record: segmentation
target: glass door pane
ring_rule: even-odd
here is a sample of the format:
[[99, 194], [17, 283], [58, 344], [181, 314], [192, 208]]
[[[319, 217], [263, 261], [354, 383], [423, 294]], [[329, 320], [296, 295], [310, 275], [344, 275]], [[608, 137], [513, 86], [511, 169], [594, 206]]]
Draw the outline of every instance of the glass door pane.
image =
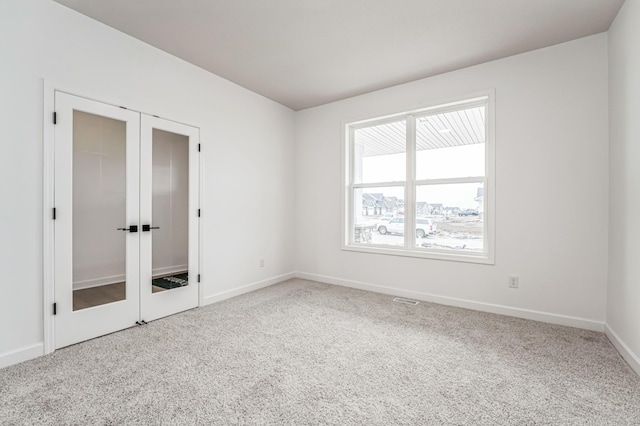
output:
[[152, 277], [152, 293], [171, 290], [189, 285], [188, 263], [189, 255], [189, 137], [157, 129], [153, 129], [152, 134]]
[[140, 179], [140, 218], [142, 227], [141, 238], [140, 276], [141, 320], [150, 321], [198, 306], [200, 292], [199, 255], [199, 129], [191, 126], [143, 114], [141, 118]]
[[72, 183], [73, 211], [72, 239], [73, 243], [73, 311], [79, 310], [126, 299], [126, 232], [118, 229], [126, 225], [126, 122], [80, 111], [73, 110], [73, 179]]

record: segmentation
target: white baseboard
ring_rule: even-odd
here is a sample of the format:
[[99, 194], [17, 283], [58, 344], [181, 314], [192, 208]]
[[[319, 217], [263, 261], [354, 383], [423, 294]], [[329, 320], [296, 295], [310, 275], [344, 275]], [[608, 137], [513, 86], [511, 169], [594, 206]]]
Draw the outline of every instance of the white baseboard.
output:
[[157, 268], [152, 270], [152, 277], [156, 277], [160, 275], [167, 275], [181, 272], [188, 271], [188, 266], [189, 265], [185, 264], [183, 265], [179, 265], [167, 267]]
[[26, 361], [39, 357], [44, 355], [44, 347], [43, 343], [39, 343], [13, 351], [0, 354], [0, 368], [6, 367]]
[[[227, 291], [205, 297], [203, 306], [209, 304], [224, 300], [269, 286], [296, 277], [295, 273], [291, 272], [247, 285]], [[6, 367], [36, 358], [44, 355], [44, 343], [39, 343], [27, 347], [0, 354], [0, 368]]]
[[587, 319], [518, 308], [469, 300], [436, 295], [432, 294], [399, 289], [333, 277], [301, 272], [297, 272], [295, 277], [369, 291], [390, 295], [403, 297], [446, 305], [526, 319], [572, 327], [601, 332], [604, 332], [604, 323]]
[[[364, 290], [390, 295], [404, 297], [446, 305], [509, 316], [601, 332], [605, 332], [614, 346], [618, 350], [634, 371], [640, 375], [640, 359], [620, 338], [609, 326], [601, 322], [580, 318], [498, 305], [425, 293], [399, 289], [356, 281], [321, 275], [301, 272], [291, 272], [253, 283], [244, 286], [205, 297], [202, 306], [214, 303], [270, 286], [293, 278], [297, 278]], [[44, 347], [42, 342], [34, 345], [13, 351], [0, 354], [0, 368], [5, 367], [36, 358], [44, 354]]]
[[639, 376], [640, 374], [640, 357], [633, 352], [624, 342], [616, 332], [612, 329], [610, 325], [605, 324], [605, 333], [606, 335], [614, 346], [629, 365]]
[[284, 281], [294, 278], [296, 278], [296, 274], [293, 272], [273, 277], [268, 279], [253, 283], [237, 288], [212, 295], [205, 296], [203, 306], [224, 300], [247, 293]]
[[87, 280], [77, 281], [73, 283], [73, 290], [78, 290], [91, 288], [101, 286], [118, 283], [124, 282], [127, 277], [123, 274], [119, 275], [109, 276], [98, 278], [89, 279]]
[[[85, 289], [124, 282], [126, 278], [125, 274], [116, 275], [90, 279], [81, 281], [77, 281], [73, 283], [73, 289], [78, 290]], [[188, 270], [188, 265], [181, 265], [159, 268], [154, 269], [151, 276], [155, 277], [159, 275], [167, 275]]]

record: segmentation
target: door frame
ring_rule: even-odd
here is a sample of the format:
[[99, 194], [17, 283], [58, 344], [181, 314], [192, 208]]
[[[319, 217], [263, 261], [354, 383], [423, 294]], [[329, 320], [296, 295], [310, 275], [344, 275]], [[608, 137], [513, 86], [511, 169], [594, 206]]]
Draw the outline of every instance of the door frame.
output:
[[[55, 296], [55, 230], [53, 214], [55, 195], [55, 126], [54, 122], [55, 102], [55, 91], [61, 92], [117, 107], [124, 108], [122, 103], [107, 94], [103, 94], [99, 96], [87, 96], [83, 91], [68, 87], [55, 81], [43, 79], [43, 187], [42, 211], [43, 225], [42, 273], [43, 285], [42, 301], [43, 323], [43, 351], [45, 355], [55, 351], [55, 327], [53, 307]], [[199, 186], [198, 193], [200, 210], [204, 202], [204, 160], [205, 150], [201, 150], [198, 163], [198, 171]], [[198, 264], [203, 266], [204, 250], [203, 238], [204, 228], [204, 217], [200, 214], [198, 232]], [[198, 287], [198, 307], [204, 306], [204, 290], [205, 278], [200, 270], [200, 282], [195, 283]], [[158, 115], [133, 107], [125, 107], [133, 111], [157, 117]], [[200, 131], [200, 126], [160, 117], [164, 119], [196, 128]], [[200, 145], [202, 140], [200, 135]]]

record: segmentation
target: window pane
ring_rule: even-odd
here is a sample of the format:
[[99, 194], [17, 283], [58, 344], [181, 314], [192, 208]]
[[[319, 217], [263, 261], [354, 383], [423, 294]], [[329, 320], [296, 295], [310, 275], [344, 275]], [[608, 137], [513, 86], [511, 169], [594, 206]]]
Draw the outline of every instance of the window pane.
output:
[[417, 118], [416, 123], [416, 180], [484, 176], [485, 172], [485, 107], [481, 106]]
[[[425, 231], [423, 237], [421, 234], [416, 236], [416, 247], [421, 248], [479, 252], [484, 251], [484, 218], [483, 203], [484, 191], [482, 183], [466, 183], [464, 184], [420, 185], [416, 187], [416, 208], [417, 218], [416, 235], [421, 228]], [[427, 232], [427, 228], [431, 223], [433, 228], [431, 233]]]
[[354, 131], [353, 179], [353, 183], [366, 183], [404, 181], [406, 177], [406, 125], [404, 120], [395, 122], [358, 129]]
[[360, 244], [404, 246], [404, 187], [399, 186], [395, 187], [371, 188], [360, 188], [354, 189], [353, 199], [354, 203], [354, 226], [351, 236], [352, 242]]

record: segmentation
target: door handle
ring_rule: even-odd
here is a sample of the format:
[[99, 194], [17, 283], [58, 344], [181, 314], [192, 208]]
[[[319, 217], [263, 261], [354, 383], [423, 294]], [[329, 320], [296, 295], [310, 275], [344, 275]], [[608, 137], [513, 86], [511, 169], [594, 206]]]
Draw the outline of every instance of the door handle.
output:
[[132, 233], [134, 232], [138, 232], [138, 227], [137, 225], [133, 225], [128, 228], [117, 228], [117, 230], [119, 230], [127, 232], [127, 231]]
[[143, 232], [147, 232], [154, 229], [160, 229], [160, 227], [159, 226], [153, 227], [150, 225], [142, 225], [142, 230]]

